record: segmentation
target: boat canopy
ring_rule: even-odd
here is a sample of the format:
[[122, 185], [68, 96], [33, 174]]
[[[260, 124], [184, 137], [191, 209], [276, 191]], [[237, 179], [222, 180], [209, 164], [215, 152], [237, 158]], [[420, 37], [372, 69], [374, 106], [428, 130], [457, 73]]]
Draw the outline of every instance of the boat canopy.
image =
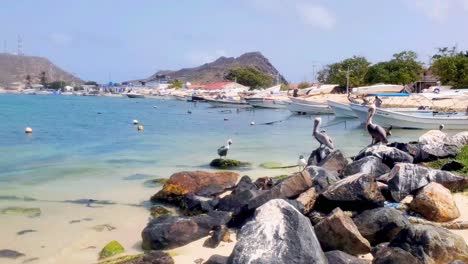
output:
[[371, 96], [388, 97], [407, 97], [411, 95], [408, 93], [375, 93], [373, 94], [367, 94], [367, 96]]

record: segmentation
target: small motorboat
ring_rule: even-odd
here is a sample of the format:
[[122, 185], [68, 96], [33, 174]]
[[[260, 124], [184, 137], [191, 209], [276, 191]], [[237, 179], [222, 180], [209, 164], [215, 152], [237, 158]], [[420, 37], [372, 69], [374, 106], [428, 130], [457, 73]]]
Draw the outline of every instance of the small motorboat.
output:
[[129, 98], [145, 98], [145, 95], [135, 92], [131, 92], [124, 94]]
[[328, 100], [327, 103], [334, 113], [336, 117], [349, 118], [357, 118], [357, 116], [353, 111], [351, 108], [349, 103], [347, 104]]
[[250, 98], [245, 98], [246, 102], [253, 106], [254, 107], [262, 108], [279, 109], [283, 109], [287, 108], [287, 103], [285, 100], [281, 100], [273, 97], [248, 97]]
[[225, 99], [206, 99], [206, 103], [207, 101], [211, 106], [215, 107], [228, 108], [247, 108], [252, 106], [247, 102], [245, 100]]
[[331, 108], [325, 103], [321, 103], [304, 100], [300, 101], [292, 101], [287, 103], [287, 107], [291, 112], [299, 114], [332, 114], [333, 112]]

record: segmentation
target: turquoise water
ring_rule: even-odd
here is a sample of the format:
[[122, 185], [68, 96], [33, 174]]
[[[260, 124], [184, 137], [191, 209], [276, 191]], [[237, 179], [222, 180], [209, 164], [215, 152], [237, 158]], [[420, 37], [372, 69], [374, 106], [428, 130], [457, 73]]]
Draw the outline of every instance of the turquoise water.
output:
[[[127, 174], [144, 173], [166, 178], [170, 173], [179, 170], [205, 168], [211, 159], [216, 158], [216, 149], [230, 138], [234, 141], [229, 157], [254, 163], [252, 174], [261, 173], [256, 165], [268, 161], [278, 161], [284, 164], [294, 164], [301, 153], [307, 155], [317, 144], [311, 136], [313, 117], [301, 116], [292, 116], [288, 110], [257, 109], [253, 111], [237, 111], [210, 107], [202, 103], [197, 104], [173, 100], [136, 99], [101, 97], [2, 95], [0, 101], [0, 191], [11, 185], [23, 186], [39, 184], [60, 180], [109, 178], [114, 180]], [[323, 126], [332, 125], [326, 128], [327, 132], [335, 141], [336, 146], [350, 156], [370, 142], [367, 134], [356, 120], [336, 119], [332, 116], [323, 116]], [[393, 140], [406, 140], [415, 138], [423, 132], [402, 130], [401, 133], [395, 132]], [[145, 128], [144, 132], [137, 132], [132, 122], [136, 118]], [[24, 130], [29, 125], [35, 132], [31, 135], [25, 135]], [[262, 125], [263, 122], [280, 121], [272, 125]], [[256, 126], [249, 125], [253, 120]]]

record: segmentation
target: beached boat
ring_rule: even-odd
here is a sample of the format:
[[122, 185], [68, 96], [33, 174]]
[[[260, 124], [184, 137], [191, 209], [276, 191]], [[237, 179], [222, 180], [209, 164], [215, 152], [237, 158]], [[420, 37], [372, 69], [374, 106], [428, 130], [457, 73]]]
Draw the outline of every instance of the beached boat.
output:
[[351, 118], [355, 118], [358, 116], [351, 110], [349, 102], [348, 104], [336, 102], [337, 101], [332, 101], [328, 100], [327, 103], [334, 113], [336, 117]]
[[228, 108], [247, 108], [252, 106], [244, 100], [224, 99], [206, 99], [206, 103], [207, 101], [211, 106], [215, 107]]
[[324, 94], [328, 94], [332, 92], [334, 88], [338, 86], [339, 85], [333, 84], [319, 84], [310, 87], [299, 90], [298, 94], [301, 95], [308, 95], [308, 96]]
[[254, 107], [262, 108], [279, 109], [283, 109], [287, 108], [287, 104], [285, 100], [281, 100], [273, 97], [248, 97], [250, 98], [245, 98], [246, 102], [253, 106]]
[[331, 109], [328, 105], [328, 104], [313, 102], [308, 102], [304, 103], [291, 101], [292, 102], [287, 102], [287, 107], [291, 112], [299, 114], [331, 114], [333, 113]]
[[[398, 128], [423, 129], [439, 129], [440, 125], [443, 125], [445, 129], [463, 130], [468, 128], [468, 115], [455, 113], [441, 113], [430, 111], [397, 112], [392, 110], [377, 108], [373, 121], [373, 122], [383, 126], [390, 126]], [[356, 111], [356, 112], [361, 120], [363, 111]], [[354, 105], [350, 106], [354, 110], [356, 109]], [[367, 120], [367, 106], [365, 112]]]
[[418, 94], [430, 100], [438, 100], [449, 99], [464, 98], [468, 98], [468, 91], [467, 91], [463, 89], [459, 89], [455, 90], [442, 90], [435, 92], [425, 92]]
[[129, 98], [144, 98], [146, 97], [142, 94], [134, 92], [132, 92], [124, 94]]
[[36, 89], [26, 89], [22, 91], [22, 94], [35, 95], [36, 93]]
[[404, 90], [404, 86], [400, 85], [384, 84], [375, 84], [375, 85], [352, 88], [351, 93], [357, 95], [373, 94], [380, 93], [397, 93], [403, 90]]

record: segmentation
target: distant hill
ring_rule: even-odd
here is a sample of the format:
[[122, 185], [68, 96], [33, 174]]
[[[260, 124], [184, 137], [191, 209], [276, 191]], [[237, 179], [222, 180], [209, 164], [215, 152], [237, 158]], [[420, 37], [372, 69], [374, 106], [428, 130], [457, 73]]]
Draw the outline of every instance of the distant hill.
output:
[[46, 72], [47, 82], [58, 81], [64, 81], [68, 83], [82, 83], [83, 81], [55, 65], [46, 58], [20, 55], [22, 56], [3, 53], [0, 53], [0, 86], [7, 86], [14, 82], [20, 82], [25, 83], [26, 76], [30, 75], [32, 79], [32, 83], [40, 83], [40, 76], [41, 72]]
[[[162, 76], [166, 76], [172, 79], [177, 79], [199, 84], [204, 84], [223, 81], [225, 76], [230, 69], [249, 66], [254, 67], [267, 74], [272, 75], [274, 79], [279, 73], [277, 69], [270, 63], [268, 59], [259, 52], [249, 52], [251, 53], [246, 53], [236, 58], [232, 57], [221, 57], [211, 63], [207, 63], [197, 67], [191, 68], [186, 68], [176, 71], [172, 71], [168, 70], [164, 71], [160, 71], [147, 78], [146, 81], [152, 81], [156, 80]], [[279, 75], [280, 82], [287, 83], [286, 79], [281, 75]]]

